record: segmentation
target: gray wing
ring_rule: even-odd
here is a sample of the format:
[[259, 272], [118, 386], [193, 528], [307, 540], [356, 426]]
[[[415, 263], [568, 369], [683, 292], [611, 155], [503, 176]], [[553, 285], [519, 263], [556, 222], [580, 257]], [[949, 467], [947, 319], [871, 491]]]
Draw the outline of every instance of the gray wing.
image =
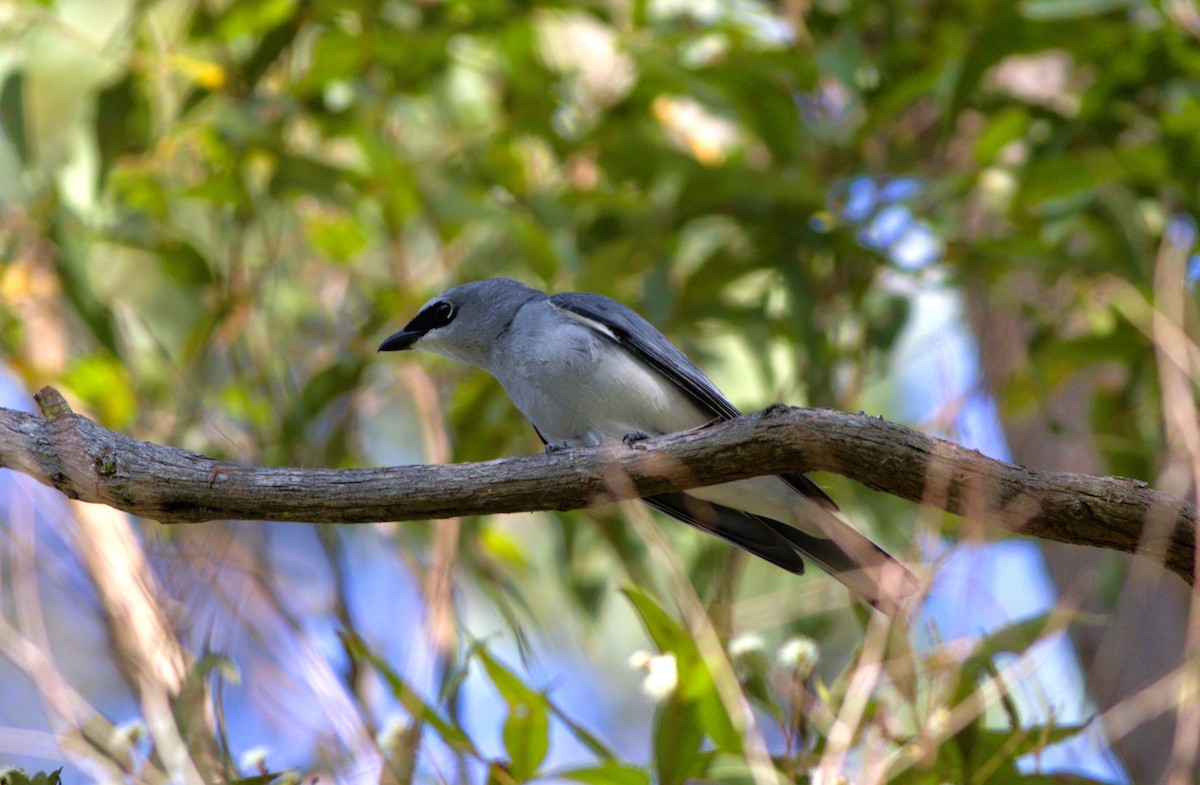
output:
[[687, 356], [662, 335], [656, 328], [634, 311], [621, 303], [601, 295], [582, 293], [563, 293], [549, 297], [552, 304], [598, 323], [608, 330], [615, 341], [675, 383], [702, 409], [717, 419], [726, 420], [740, 416], [740, 412]]
[[[738, 417], [741, 413], [691, 360], [646, 320], [630, 308], [605, 296], [586, 293], [561, 293], [548, 298], [553, 305], [595, 322], [606, 328], [613, 340], [673, 382], [700, 408], [715, 419], [726, 420]], [[785, 474], [780, 477], [799, 492], [830, 510], [837, 511], [837, 504], [803, 474]]]

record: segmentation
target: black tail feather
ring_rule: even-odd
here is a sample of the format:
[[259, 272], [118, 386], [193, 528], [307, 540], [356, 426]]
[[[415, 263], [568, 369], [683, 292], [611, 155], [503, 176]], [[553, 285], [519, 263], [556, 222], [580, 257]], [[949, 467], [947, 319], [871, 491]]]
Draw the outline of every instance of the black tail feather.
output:
[[803, 574], [805, 570], [804, 562], [796, 547], [774, 527], [766, 524], [762, 519], [742, 511], [706, 502], [682, 493], [671, 493], [643, 498], [645, 502], [654, 509], [723, 539], [777, 566], [796, 574]]
[[694, 498], [684, 493], [673, 493], [643, 498], [645, 502], [657, 510], [723, 539], [773, 564], [796, 574], [803, 574], [807, 557], [850, 589], [854, 594], [883, 610], [889, 610], [898, 600], [919, 590], [919, 584], [907, 569], [887, 553], [836, 516], [816, 499], [811, 512], [817, 517], [828, 516], [833, 520], [823, 522], [821, 529], [836, 532], [836, 539], [809, 534], [785, 523]]

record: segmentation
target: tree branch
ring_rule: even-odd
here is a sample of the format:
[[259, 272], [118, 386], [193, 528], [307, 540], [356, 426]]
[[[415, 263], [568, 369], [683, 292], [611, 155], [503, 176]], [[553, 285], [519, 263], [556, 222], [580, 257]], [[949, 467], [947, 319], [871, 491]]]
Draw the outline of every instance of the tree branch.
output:
[[356, 523], [543, 510], [561, 510], [798, 469], [836, 473], [883, 492], [1028, 536], [1150, 555], [1190, 583], [1194, 581], [1196, 507], [1130, 479], [1028, 470], [878, 418], [827, 410], [774, 407], [733, 420], [624, 447], [601, 447], [478, 463], [358, 469], [307, 469], [240, 466], [181, 449], [141, 441], [109, 430], [71, 411], [58, 392], [47, 386], [35, 396], [45, 418], [0, 408], [0, 466], [23, 472], [73, 498], [99, 503], [167, 523], [228, 519]]

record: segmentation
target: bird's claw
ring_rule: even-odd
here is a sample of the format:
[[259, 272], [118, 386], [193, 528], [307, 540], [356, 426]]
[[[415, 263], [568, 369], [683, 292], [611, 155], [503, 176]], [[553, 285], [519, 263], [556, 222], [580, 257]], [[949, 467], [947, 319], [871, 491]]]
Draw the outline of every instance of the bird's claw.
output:
[[622, 440], [625, 445], [632, 448], [639, 442], [644, 441], [650, 438], [650, 435], [640, 430], [625, 434]]
[[565, 441], [559, 442], [547, 442], [544, 447], [546, 455], [551, 455], [570, 449], [571, 446], [569, 442]]

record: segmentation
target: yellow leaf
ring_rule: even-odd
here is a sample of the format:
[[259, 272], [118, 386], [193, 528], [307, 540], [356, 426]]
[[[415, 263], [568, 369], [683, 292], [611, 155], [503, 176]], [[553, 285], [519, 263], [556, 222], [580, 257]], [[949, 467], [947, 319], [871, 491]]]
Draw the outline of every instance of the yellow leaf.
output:
[[226, 75], [224, 69], [217, 63], [181, 55], [172, 55], [169, 60], [174, 68], [195, 83], [209, 90], [217, 90], [223, 88], [226, 82]]

